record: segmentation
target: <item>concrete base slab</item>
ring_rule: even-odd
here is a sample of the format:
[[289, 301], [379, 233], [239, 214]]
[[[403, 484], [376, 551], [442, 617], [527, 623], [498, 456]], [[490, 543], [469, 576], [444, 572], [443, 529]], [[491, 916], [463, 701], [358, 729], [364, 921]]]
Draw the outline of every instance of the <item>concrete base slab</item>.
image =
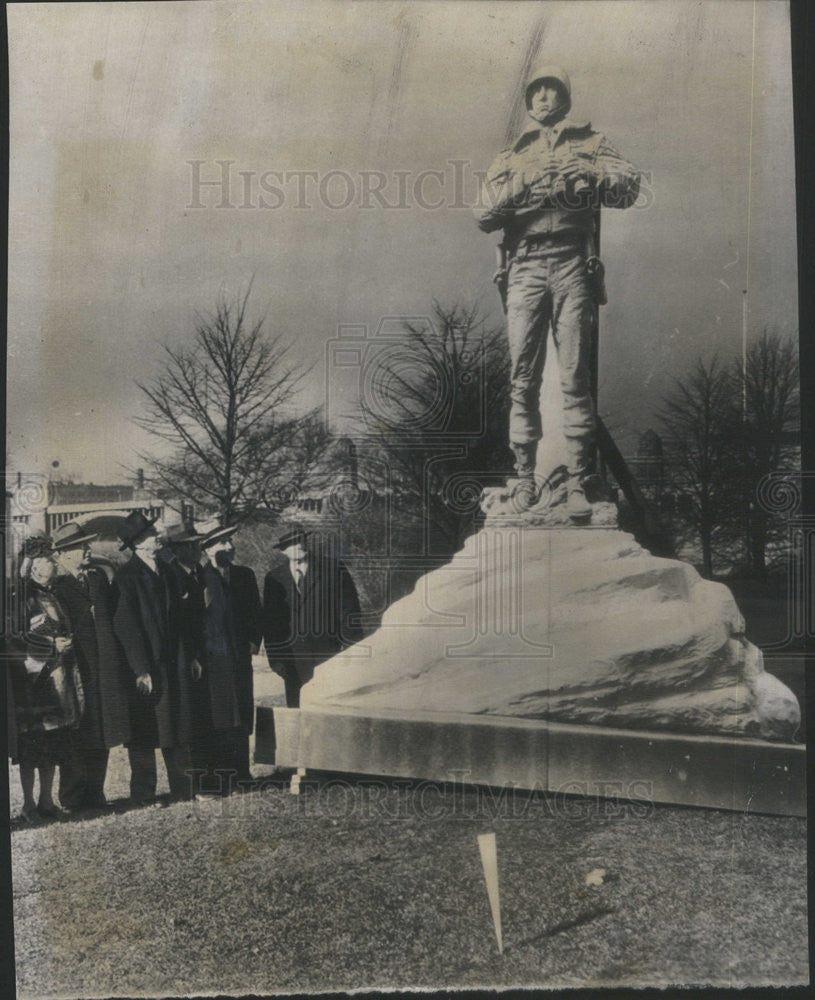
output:
[[278, 765], [284, 767], [297, 767], [297, 758], [299, 754], [300, 722], [299, 710], [272, 706], [271, 699], [257, 698], [254, 761], [260, 764]]
[[327, 708], [290, 709], [258, 703], [255, 760], [262, 763], [320, 771], [543, 790], [555, 793], [624, 799], [793, 816], [806, 816], [805, 746], [750, 739], [613, 729], [601, 726], [583, 726], [526, 719], [444, 713], [407, 713]]

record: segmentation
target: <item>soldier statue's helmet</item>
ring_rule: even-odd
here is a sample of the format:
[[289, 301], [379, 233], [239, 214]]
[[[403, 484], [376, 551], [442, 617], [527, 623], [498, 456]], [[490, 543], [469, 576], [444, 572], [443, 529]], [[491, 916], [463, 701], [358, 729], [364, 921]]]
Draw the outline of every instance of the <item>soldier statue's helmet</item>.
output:
[[525, 92], [525, 98], [527, 110], [531, 107], [531, 89], [544, 80], [552, 80], [558, 83], [563, 91], [565, 100], [565, 113], [569, 112], [571, 105], [571, 83], [568, 75], [562, 67], [552, 64], [540, 64], [535, 66], [528, 77]]

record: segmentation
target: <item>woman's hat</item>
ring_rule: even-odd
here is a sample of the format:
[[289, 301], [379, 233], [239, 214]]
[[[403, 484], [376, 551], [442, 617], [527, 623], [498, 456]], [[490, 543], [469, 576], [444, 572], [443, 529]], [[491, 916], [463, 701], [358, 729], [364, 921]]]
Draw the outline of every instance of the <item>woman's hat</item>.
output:
[[33, 559], [43, 557], [50, 557], [53, 552], [53, 543], [51, 537], [45, 534], [35, 534], [24, 539], [20, 555], [21, 559]]
[[76, 522], [67, 522], [53, 532], [53, 547], [55, 552], [64, 551], [72, 548], [83, 547], [99, 536], [95, 533], [87, 533], [85, 529]]
[[155, 531], [155, 522], [159, 518], [149, 519], [140, 511], [136, 510], [131, 512], [117, 530], [117, 534], [121, 542], [120, 551], [133, 546], [152, 530]]

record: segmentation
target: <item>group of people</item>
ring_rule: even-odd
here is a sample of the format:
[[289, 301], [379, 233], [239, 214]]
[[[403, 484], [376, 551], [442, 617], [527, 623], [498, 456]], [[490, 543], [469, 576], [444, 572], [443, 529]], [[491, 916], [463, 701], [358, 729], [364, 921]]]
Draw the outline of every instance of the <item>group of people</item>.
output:
[[[117, 529], [127, 560], [111, 577], [90, 548], [96, 537], [72, 522], [47, 535], [32, 536], [24, 543], [13, 604], [16, 621], [7, 641], [10, 747], [12, 761], [19, 765], [24, 802], [21, 818], [28, 823], [106, 805], [104, 789], [110, 748], [125, 745], [129, 754], [131, 803], [141, 805], [156, 801], [158, 748], [162, 753], [172, 800], [223, 794], [252, 787], [248, 745], [254, 722], [253, 658], [263, 642], [270, 667], [284, 679], [287, 706], [298, 707], [300, 690], [318, 664], [362, 637], [358, 595], [344, 562], [316, 545], [301, 527], [286, 532], [274, 546], [286, 557], [266, 575], [262, 602], [253, 570], [235, 563], [235, 526], [218, 526], [202, 535], [190, 524], [176, 524], [161, 532], [142, 512], [133, 511]], [[53, 799], [55, 768], [59, 768], [58, 802]], [[36, 771], [39, 775], [39, 798], [34, 795]]]

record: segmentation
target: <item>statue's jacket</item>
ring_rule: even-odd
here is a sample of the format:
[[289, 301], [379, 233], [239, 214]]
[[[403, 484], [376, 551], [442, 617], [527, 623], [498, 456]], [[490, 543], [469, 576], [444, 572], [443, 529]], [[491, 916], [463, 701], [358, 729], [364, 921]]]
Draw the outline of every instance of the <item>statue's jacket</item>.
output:
[[[611, 144], [603, 134], [593, 129], [590, 122], [578, 122], [567, 118], [546, 129], [534, 120], [515, 142], [500, 153], [484, 177], [477, 204], [472, 208], [479, 227], [486, 232], [504, 228], [506, 245], [511, 248], [525, 237], [551, 234], [556, 237], [575, 237], [575, 243], [593, 234], [595, 214], [601, 206], [620, 208], [630, 207], [639, 195], [640, 174]], [[542, 195], [531, 196], [530, 185], [547, 180], [539, 165], [550, 156], [563, 161], [571, 157], [586, 160], [588, 169], [597, 182], [581, 191], [570, 190], [555, 175]]]

